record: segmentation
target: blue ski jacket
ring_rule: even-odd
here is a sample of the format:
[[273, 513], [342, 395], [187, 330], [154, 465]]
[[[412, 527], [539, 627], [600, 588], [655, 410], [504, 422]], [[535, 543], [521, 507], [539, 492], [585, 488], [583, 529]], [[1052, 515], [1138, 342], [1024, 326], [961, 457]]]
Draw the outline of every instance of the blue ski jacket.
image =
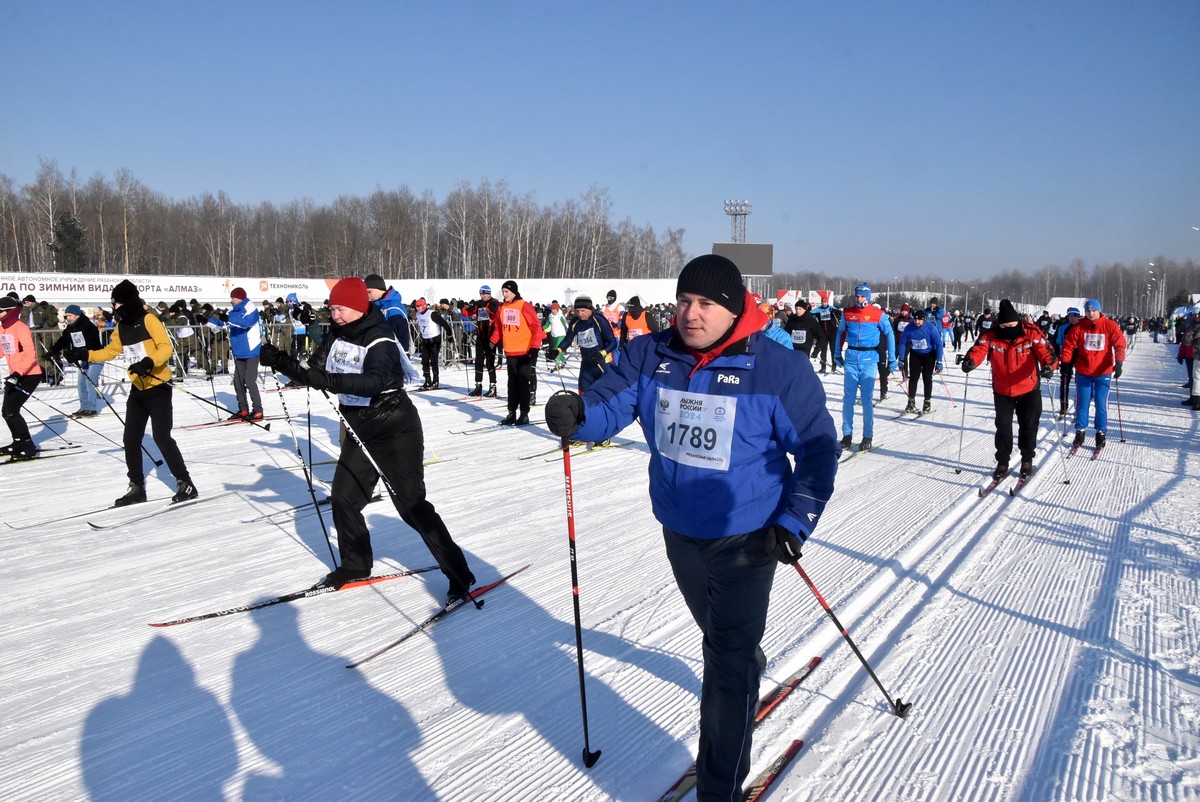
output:
[[[799, 359], [755, 327], [704, 363], [677, 338], [674, 329], [636, 338], [624, 347], [621, 358], [584, 394], [585, 419], [575, 436], [582, 441], [602, 441], [639, 419], [650, 449], [649, 490], [654, 515], [666, 528], [694, 538], [712, 539], [745, 534], [777, 523], [804, 540], [812, 533], [833, 491], [839, 448], [833, 421], [826, 408], [824, 390], [809, 361]], [[758, 327], [766, 320], [750, 300], [743, 318], [756, 313]]]
[[388, 325], [405, 351], [411, 350], [412, 344], [412, 336], [406, 309], [402, 301], [400, 293], [393, 287], [389, 287], [386, 294], [373, 303], [383, 315]]
[[208, 318], [208, 324], [212, 329], [228, 328], [232, 353], [235, 358], [244, 359], [258, 357], [261, 345], [260, 314], [258, 307], [247, 297], [234, 305], [227, 314], [227, 322], [215, 317]]
[[903, 362], [909, 350], [918, 353], [926, 354], [936, 351], [936, 359], [939, 364], [943, 362], [943, 349], [940, 325], [936, 325], [927, 318], [924, 324], [920, 325], [910, 324], [901, 332], [897, 347], [897, 361]]

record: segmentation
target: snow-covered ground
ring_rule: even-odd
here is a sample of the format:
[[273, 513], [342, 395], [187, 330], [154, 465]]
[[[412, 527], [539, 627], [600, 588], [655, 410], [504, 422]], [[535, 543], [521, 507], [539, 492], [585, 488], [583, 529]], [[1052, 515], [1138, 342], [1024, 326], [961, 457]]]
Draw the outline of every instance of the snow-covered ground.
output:
[[[673, 584], [646, 494], [647, 446], [634, 428], [616, 438], [627, 445], [573, 459], [590, 743], [603, 757], [584, 769], [562, 458], [519, 459], [555, 447], [543, 426], [468, 435], [450, 433], [499, 419], [502, 406], [461, 401], [469, 376], [457, 368], [443, 372], [443, 390], [413, 396], [424, 420], [429, 493], [483, 583], [528, 564], [530, 568], [488, 595], [483, 610], [460, 609], [433, 629], [355, 670], [344, 666], [393, 640], [436, 609], [447, 588], [437, 572], [162, 630], [147, 624], [247, 603], [307, 587], [329, 570], [330, 549], [311, 509], [252, 524], [247, 519], [309, 499], [288, 424], [176, 430], [175, 435], [203, 497], [228, 494], [130, 526], [94, 531], [83, 518], [39, 526], [39, 522], [105, 505], [126, 489], [119, 443], [121, 427], [111, 411], [64, 430], [87, 454], [0, 467], [5, 524], [0, 526], [4, 624], [0, 640], [0, 799], [655, 800], [690, 763], [696, 744], [701, 640]], [[1041, 431], [1037, 476], [1020, 495], [976, 496], [992, 463], [992, 406], [987, 371], [945, 373], [956, 407], [937, 384], [932, 417], [897, 420], [902, 392], [877, 407], [876, 452], [849, 461], [802, 562], [891, 694], [914, 704], [908, 719], [898, 719], [794, 570], [778, 570], [764, 648], [771, 659], [763, 688], [820, 654], [825, 661], [755, 734], [756, 770], [794, 737], [807, 744], [771, 794], [787, 800], [1200, 800], [1200, 456], [1196, 449], [1200, 416], [1180, 406], [1182, 373], [1169, 346], [1142, 337], [1129, 358], [1112, 415], [1109, 446], [1095, 462], [1086, 451], [1065, 463], [1048, 413]], [[385, 502], [368, 506], [379, 571], [432, 564], [421, 542]], [[269, 415], [287, 404], [306, 455], [308, 405], [315, 459], [330, 459], [338, 426], [324, 398], [301, 391], [265, 395]], [[177, 426], [213, 419], [213, 408], [177, 393]], [[73, 389], [43, 387], [37, 394], [67, 413], [75, 409]], [[152, 498], [167, 498], [174, 488], [164, 467], [147, 484]], [[826, 376], [830, 412], [840, 421], [840, 377]], [[90, 515], [93, 522], [117, 523], [152, 507]], [[35, 438], [45, 447], [61, 442], [35, 423]], [[38, 399], [25, 408], [43, 419], [54, 414]], [[219, 403], [234, 404], [226, 381], [215, 386]], [[542, 376], [541, 397], [558, 388], [557, 377]], [[186, 388], [207, 397], [209, 385], [194, 377]]]

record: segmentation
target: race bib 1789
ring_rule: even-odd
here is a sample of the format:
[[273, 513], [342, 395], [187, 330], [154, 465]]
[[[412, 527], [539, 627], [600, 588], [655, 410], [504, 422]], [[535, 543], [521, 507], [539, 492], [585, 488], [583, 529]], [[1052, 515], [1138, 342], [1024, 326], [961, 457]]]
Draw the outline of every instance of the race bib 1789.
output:
[[655, 446], [661, 455], [678, 463], [711, 470], [724, 471], [729, 470], [737, 401], [736, 397], [691, 393], [659, 387], [655, 421]]

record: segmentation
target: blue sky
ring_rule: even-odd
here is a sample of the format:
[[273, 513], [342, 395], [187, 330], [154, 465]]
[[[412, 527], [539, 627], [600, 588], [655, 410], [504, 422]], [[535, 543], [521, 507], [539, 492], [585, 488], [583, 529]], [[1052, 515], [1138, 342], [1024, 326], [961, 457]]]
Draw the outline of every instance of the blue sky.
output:
[[582, 196], [592, 185], [609, 189], [613, 221], [686, 229], [685, 247], [693, 256], [730, 237], [724, 199], [750, 200], [747, 241], [775, 243], [775, 271], [815, 270], [880, 280], [908, 273], [968, 278], [1057, 264], [1200, 257], [1200, 102], [1200, 1], [1064, 2], [563, 2], [78, 2], [8, 0], [0, 9], [0, 171], [24, 185], [34, 179], [42, 156], [84, 179], [126, 168], [153, 190], [178, 199], [223, 189], [237, 204], [309, 198], [319, 202], [403, 186], [443, 199], [457, 183], [503, 182], [546, 205]]

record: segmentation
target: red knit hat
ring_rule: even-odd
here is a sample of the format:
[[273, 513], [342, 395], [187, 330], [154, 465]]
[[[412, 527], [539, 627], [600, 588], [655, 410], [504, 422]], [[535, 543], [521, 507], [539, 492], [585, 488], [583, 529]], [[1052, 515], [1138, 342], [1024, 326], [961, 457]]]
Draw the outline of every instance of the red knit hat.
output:
[[245, 289], [241, 287], [235, 287], [230, 293], [230, 298], [235, 298], [239, 300], [244, 300], [248, 297]]
[[340, 280], [333, 288], [330, 294], [329, 302], [330, 306], [339, 306], [354, 309], [365, 314], [369, 309], [370, 303], [365, 282], [359, 277], [348, 277]]

